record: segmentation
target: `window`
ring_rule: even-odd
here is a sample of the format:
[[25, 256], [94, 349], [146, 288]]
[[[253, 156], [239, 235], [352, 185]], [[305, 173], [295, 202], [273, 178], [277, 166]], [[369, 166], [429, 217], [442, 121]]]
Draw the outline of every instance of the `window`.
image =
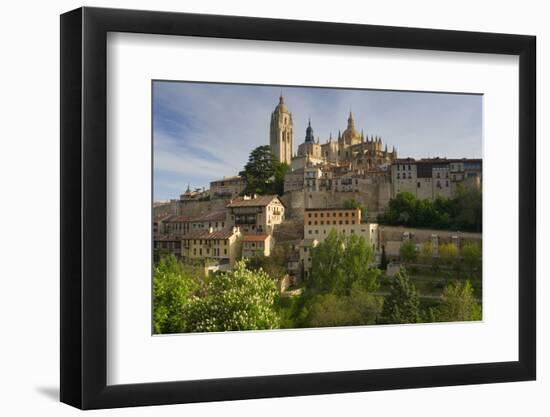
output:
[[224, 255], [227, 255], [227, 249], [224, 249]]

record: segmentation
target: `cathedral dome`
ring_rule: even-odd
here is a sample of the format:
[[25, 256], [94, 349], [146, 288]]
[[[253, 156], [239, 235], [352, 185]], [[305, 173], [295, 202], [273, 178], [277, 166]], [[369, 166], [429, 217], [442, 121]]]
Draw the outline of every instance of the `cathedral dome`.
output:
[[289, 113], [289, 111], [285, 103], [284, 104], [284, 99], [281, 93], [279, 100], [279, 104], [276, 106], [275, 111], [275, 112], [284, 113]]
[[356, 130], [354, 123], [353, 117], [351, 111], [349, 115], [347, 129], [343, 131], [342, 137], [342, 141], [343, 139], [345, 143], [350, 144], [355, 142], [359, 142], [361, 141], [361, 137], [360, 133]]

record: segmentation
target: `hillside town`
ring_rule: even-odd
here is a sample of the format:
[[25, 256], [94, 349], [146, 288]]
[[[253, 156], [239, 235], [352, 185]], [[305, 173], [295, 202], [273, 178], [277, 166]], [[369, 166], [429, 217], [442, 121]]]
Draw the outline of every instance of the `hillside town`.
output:
[[285, 267], [290, 284], [297, 284], [308, 278], [311, 266], [311, 249], [324, 240], [332, 229], [342, 234], [363, 236], [370, 244], [375, 254], [375, 262], [380, 263], [382, 254], [391, 263], [398, 263], [403, 242], [410, 241], [418, 247], [428, 241], [435, 257], [439, 246], [451, 242], [459, 248], [470, 241], [481, 245], [481, 233], [456, 230], [436, 230], [378, 223], [379, 218], [387, 209], [390, 201], [402, 193], [408, 193], [420, 200], [434, 201], [439, 198], [453, 198], [461, 189], [482, 191], [482, 159], [448, 159], [444, 157], [416, 159], [399, 157], [395, 145], [390, 149], [380, 136], [356, 128], [353, 114], [349, 112], [346, 128], [323, 140], [314, 136], [314, 130], [310, 119], [302, 141], [294, 152], [294, 136], [293, 117], [282, 95], [272, 113], [269, 129], [269, 148], [279, 162], [288, 165], [284, 178], [284, 189], [280, 195], [245, 194], [246, 180], [232, 171], [211, 181], [208, 187], [192, 189], [188, 186], [178, 199], [153, 204], [153, 232], [155, 253], [173, 253], [178, 259], [203, 260], [207, 271], [231, 270], [237, 260], [251, 258], [259, 254], [268, 258], [277, 248], [285, 247]]

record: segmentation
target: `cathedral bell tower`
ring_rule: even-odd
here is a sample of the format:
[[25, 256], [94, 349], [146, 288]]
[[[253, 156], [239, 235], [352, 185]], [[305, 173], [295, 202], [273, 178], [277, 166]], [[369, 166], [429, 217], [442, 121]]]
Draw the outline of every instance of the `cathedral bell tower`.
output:
[[280, 162], [289, 164], [290, 166], [293, 150], [293, 127], [292, 116], [284, 102], [284, 99], [282, 93], [279, 99], [279, 103], [271, 114], [270, 131], [270, 146], [272, 151]]

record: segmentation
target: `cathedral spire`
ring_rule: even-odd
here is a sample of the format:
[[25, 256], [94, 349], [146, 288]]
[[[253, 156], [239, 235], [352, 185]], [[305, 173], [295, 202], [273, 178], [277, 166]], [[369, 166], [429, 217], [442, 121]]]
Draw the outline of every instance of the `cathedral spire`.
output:
[[364, 142], [365, 137], [364, 136], [364, 132], [362, 128], [361, 133], [361, 142]]
[[315, 143], [314, 134], [313, 130], [311, 126], [311, 121], [309, 117], [308, 122], [308, 127], [306, 128], [306, 132], [305, 143]]
[[351, 110], [350, 111], [348, 121], [348, 128], [354, 128], [354, 121], [353, 116]]

